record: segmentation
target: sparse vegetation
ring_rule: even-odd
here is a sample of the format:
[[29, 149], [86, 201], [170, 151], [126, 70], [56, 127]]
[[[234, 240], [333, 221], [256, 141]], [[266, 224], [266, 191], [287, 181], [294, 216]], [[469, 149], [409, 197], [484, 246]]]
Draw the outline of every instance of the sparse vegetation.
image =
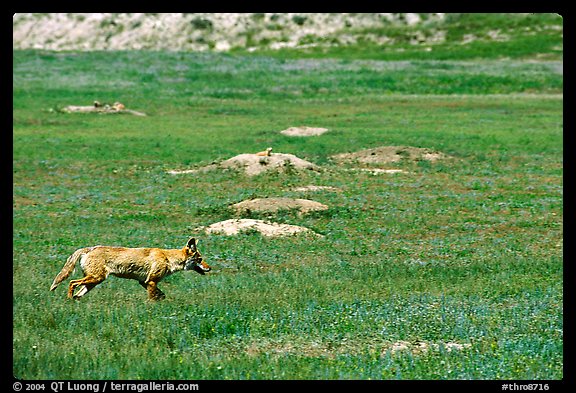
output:
[[[27, 49], [42, 46], [57, 50], [78, 49], [142, 49], [198, 51], [223, 50], [245, 55], [263, 55], [284, 58], [319, 57], [392, 60], [415, 59], [490, 59], [509, 58], [515, 59], [534, 58], [556, 60], [562, 59], [563, 23], [561, 15], [550, 13], [525, 14], [521, 13], [403, 14], [370, 13], [352, 14], [343, 13], [321, 14], [317, 13], [281, 14], [251, 13], [241, 14], [151, 14], [105, 13], [80, 19], [73, 14], [17, 14], [14, 20], [14, 48]], [[53, 35], [49, 35], [50, 30], [58, 31]]]

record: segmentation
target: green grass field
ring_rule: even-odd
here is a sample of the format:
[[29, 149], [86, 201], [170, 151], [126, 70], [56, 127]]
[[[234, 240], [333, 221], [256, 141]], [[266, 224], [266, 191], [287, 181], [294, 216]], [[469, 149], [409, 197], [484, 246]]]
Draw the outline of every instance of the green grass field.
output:
[[[13, 51], [13, 375], [21, 379], [563, 379], [563, 169], [562, 60], [506, 59], [408, 59], [385, 61], [371, 59], [301, 58], [165, 52], [75, 52]], [[160, 286], [168, 298], [152, 304], [137, 282], [111, 277], [79, 301], [66, 300], [66, 282], [53, 293], [48, 288], [69, 255], [77, 248], [99, 244], [145, 247], [180, 248], [192, 234], [200, 239], [199, 248], [214, 270], [204, 277], [188, 271], [168, 277]], [[232, 237], [205, 234], [196, 228], [234, 217], [228, 206], [246, 199], [275, 196], [310, 198], [328, 205], [328, 210], [302, 216], [289, 212], [261, 218], [308, 227], [325, 237], [264, 238], [254, 232]], [[322, 172], [265, 174], [250, 178], [235, 172], [210, 171], [204, 174], [168, 175], [166, 170], [195, 168], [269, 146], [276, 152], [291, 153], [322, 166]], [[436, 149], [454, 158], [437, 162], [402, 162], [385, 167], [404, 169], [407, 173], [374, 175], [332, 162], [330, 155], [392, 144]], [[67, 105], [89, 105], [94, 100], [121, 102], [150, 116], [66, 114], [54, 110]], [[325, 127], [331, 131], [319, 137], [290, 138], [278, 131], [297, 125]], [[296, 193], [292, 188], [311, 184], [338, 187], [342, 192]]]

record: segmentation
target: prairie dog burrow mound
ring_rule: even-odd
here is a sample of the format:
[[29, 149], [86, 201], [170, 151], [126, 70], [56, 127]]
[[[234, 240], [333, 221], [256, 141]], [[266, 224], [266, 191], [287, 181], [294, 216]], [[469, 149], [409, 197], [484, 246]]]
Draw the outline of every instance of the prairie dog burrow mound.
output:
[[199, 168], [181, 170], [177, 169], [167, 170], [166, 173], [174, 175], [200, 173], [213, 170], [222, 169], [228, 170], [229, 169], [242, 171], [249, 176], [254, 176], [269, 171], [282, 172], [290, 169], [297, 170], [309, 170], [319, 172], [322, 168], [310, 162], [291, 154], [281, 153], [272, 153], [268, 151], [269, 155], [260, 155], [257, 153], [250, 153], [240, 154], [219, 163], [215, 163]]
[[318, 202], [306, 199], [279, 197], [274, 198], [259, 198], [243, 201], [229, 206], [238, 213], [244, 214], [252, 212], [263, 213], [275, 213], [282, 210], [298, 210], [299, 214], [304, 214], [315, 211], [327, 210], [328, 206]]
[[266, 237], [276, 237], [289, 236], [299, 234], [308, 234], [319, 237], [323, 236], [307, 228], [294, 225], [284, 224], [252, 219], [230, 219], [212, 224], [207, 227], [203, 228], [206, 233], [210, 234], [237, 235], [243, 232], [255, 231]]
[[226, 160], [217, 165], [221, 169], [230, 169], [243, 170], [249, 176], [254, 176], [269, 171], [284, 171], [289, 168], [299, 170], [308, 170], [319, 171], [320, 167], [310, 162], [291, 154], [281, 153], [274, 153], [268, 156], [262, 156], [255, 154], [241, 154]]
[[82, 106], [73, 105], [69, 105], [60, 109], [61, 112], [68, 113], [93, 113], [104, 114], [125, 113], [134, 115], [139, 116], [146, 116], [146, 114], [142, 112], [134, 111], [136, 110], [127, 109], [125, 105], [119, 102], [115, 102], [112, 104], [102, 103], [99, 101], [94, 101], [92, 105]]
[[415, 161], [426, 160], [432, 162], [449, 158], [446, 154], [426, 148], [420, 148], [408, 146], [383, 146], [350, 153], [337, 154], [330, 157], [335, 161], [341, 163], [352, 163], [354, 162], [366, 164], [381, 164], [398, 163], [404, 160]]

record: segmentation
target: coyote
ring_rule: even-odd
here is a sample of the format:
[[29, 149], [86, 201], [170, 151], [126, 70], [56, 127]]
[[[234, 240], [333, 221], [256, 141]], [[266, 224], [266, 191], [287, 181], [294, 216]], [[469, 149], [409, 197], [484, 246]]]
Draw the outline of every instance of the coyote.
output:
[[[181, 270], [194, 270], [202, 275], [211, 270], [210, 266], [205, 262], [197, 248], [197, 242], [196, 238], [190, 238], [183, 249], [132, 248], [104, 246], [100, 245], [78, 249], [69, 257], [61, 271], [54, 280], [49, 290], [53, 291], [63, 281], [67, 279], [72, 273], [78, 260], [84, 274], [83, 278], [70, 281], [68, 292], [68, 298], [79, 299], [96, 286], [102, 282], [111, 274], [118, 277], [138, 280], [141, 286], [146, 289], [150, 300], [160, 300], [166, 297], [157, 285], [164, 277]], [[81, 288], [74, 294], [77, 287]]]

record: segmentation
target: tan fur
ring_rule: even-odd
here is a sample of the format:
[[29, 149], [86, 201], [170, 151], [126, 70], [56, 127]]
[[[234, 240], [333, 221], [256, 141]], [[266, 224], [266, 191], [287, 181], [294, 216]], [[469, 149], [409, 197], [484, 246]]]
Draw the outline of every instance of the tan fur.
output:
[[265, 150], [266, 151], [260, 151], [262, 152], [254, 153], [258, 156], [269, 156], [271, 155], [272, 147], [270, 147]]
[[[84, 274], [83, 278], [70, 281], [68, 292], [68, 297], [78, 299], [103, 281], [111, 274], [118, 277], [137, 280], [147, 290], [149, 300], [159, 300], [166, 297], [157, 285], [164, 277], [181, 270], [195, 270], [201, 274], [211, 270], [210, 266], [205, 262], [197, 249], [197, 239], [191, 238], [183, 249], [132, 248], [105, 246], [97, 246], [78, 249], [69, 257], [61, 271], [55, 278], [49, 290], [53, 291], [63, 281], [71, 275], [78, 260]], [[74, 293], [77, 287], [81, 287], [75, 295]]]
[[125, 109], [125, 105], [119, 102], [115, 102], [112, 106], [113, 109], [118, 111], [123, 110]]

